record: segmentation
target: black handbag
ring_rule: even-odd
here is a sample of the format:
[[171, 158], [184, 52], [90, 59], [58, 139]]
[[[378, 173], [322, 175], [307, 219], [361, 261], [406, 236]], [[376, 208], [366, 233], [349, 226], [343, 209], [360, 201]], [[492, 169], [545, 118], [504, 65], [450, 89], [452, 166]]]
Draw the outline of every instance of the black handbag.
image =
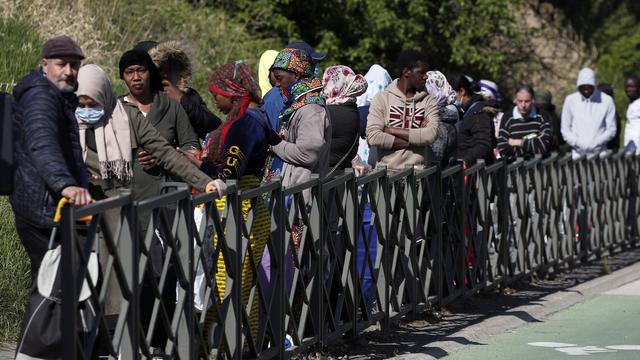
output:
[[[84, 281], [78, 298], [77, 309], [78, 313], [76, 327], [76, 334], [63, 334], [62, 327], [62, 285], [63, 277], [60, 270], [61, 250], [61, 245], [53, 247], [57, 229], [53, 228], [49, 249], [43, 259], [38, 272], [37, 280], [30, 290], [28, 305], [26, 311], [29, 316], [23, 330], [22, 336], [16, 352], [16, 360], [23, 359], [61, 359], [63, 354], [62, 343], [63, 336], [78, 336], [80, 343], [89, 341], [91, 332], [96, 333], [96, 315], [98, 307], [90, 297], [91, 293], [86, 280]], [[96, 253], [91, 253], [88, 264], [88, 273], [94, 285], [96, 285], [99, 277], [99, 267]], [[79, 358], [83, 358], [84, 354], [78, 353]], [[90, 347], [82, 345], [82, 350]], [[73, 277], [69, 277], [66, 281], [70, 281]]]

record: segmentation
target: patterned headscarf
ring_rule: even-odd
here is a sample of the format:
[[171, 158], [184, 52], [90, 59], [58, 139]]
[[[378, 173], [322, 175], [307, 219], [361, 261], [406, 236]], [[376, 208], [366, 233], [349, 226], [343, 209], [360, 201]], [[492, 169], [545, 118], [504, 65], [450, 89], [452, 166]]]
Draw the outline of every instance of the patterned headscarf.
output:
[[237, 62], [225, 64], [212, 73], [208, 84], [208, 88], [215, 93], [232, 99], [233, 106], [226, 118], [224, 126], [220, 126], [210, 135], [204, 148], [206, 149], [202, 156], [210, 159], [217, 163], [222, 161], [222, 153], [227, 134], [229, 129], [234, 122], [244, 114], [246, 110], [252, 102], [259, 104], [262, 102], [260, 90], [257, 83], [253, 78], [249, 69], [242, 61], [235, 61]]
[[312, 59], [307, 52], [303, 50], [290, 48], [286, 48], [278, 53], [270, 69], [273, 70], [278, 69], [290, 71], [303, 78], [307, 78], [314, 77], [315, 66]]
[[369, 106], [372, 100], [377, 93], [384, 91], [387, 86], [392, 82], [392, 79], [388, 72], [381, 66], [377, 64], [373, 64], [370, 68], [364, 77], [368, 83], [367, 91], [362, 95], [357, 98], [357, 106], [360, 107], [365, 106]]
[[455, 99], [456, 93], [452, 88], [448, 82], [444, 74], [438, 71], [427, 71], [427, 78], [425, 86], [428, 94], [435, 97], [438, 104], [442, 106], [445, 106], [452, 103]]
[[352, 69], [346, 66], [340, 65], [328, 67], [325, 71], [322, 81], [324, 87], [322, 94], [328, 105], [351, 103], [355, 102], [357, 97], [365, 93], [368, 85], [366, 79], [360, 74], [356, 75]]
[[310, 79], [305, 79], [299, 80], [291, 84], [283, 93], [285, 100], [285, 108], [281, 114], [281, 118], [287, 118], [296, 110], [306, 105], [312, 104], [325, 105], [325, 99], [321, 96], [322, 84], [319, 78], [314, 78]]

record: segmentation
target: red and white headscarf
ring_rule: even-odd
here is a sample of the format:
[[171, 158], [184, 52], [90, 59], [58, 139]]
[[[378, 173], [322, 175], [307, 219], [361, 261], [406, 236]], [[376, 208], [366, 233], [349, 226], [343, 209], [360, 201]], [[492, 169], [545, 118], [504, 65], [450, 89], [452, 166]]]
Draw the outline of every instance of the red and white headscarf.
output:
[[205, 157], [211, 159], [215, 163], [222, 161], [222, 153], [227, 134], [231, 126], [238, 118], [242, 117], [251, 103], [261, 104], [262, 100], [259, 85], [252, 76], [249, 67], [241, 61], [225, 64], [213, 72], [208, 83], [209, 90], [220, 95], [231, 98], [233, 106], [227, 116], [224, 124], [220, 126], [210, 135], [201, 153], [201, 157]]
[[334, 105], [355, 102], [357, 97], [365, 93], [368, 85], [366, 80], [361, 74], [355, 74], [351, 68], [343, 65], [339, 65], [329, 67], [325, 70], [322, 81], [324, 87], [322, 93], [327, 105]]

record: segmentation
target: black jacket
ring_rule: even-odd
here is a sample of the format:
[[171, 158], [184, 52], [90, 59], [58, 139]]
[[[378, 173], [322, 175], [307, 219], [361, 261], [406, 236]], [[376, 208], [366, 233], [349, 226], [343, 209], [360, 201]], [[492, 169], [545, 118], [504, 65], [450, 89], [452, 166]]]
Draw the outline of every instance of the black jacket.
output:
[[43, 75], [42, 70], [34, 70], [22, 79], [14, 89], [16, 125], [14, 131], [16, 171], [14, 176], [15, 188], [10, 198], [13, 210], [17, 217], [38, 227], [49, 228], [53, 226], [53, 216], [63, 189], [69, 186], [78, 186], [87, 187], [87, 171], [82, 158], [77, 122], [74, 113], [77, 103], [76, 96], [72, 93], [62, 93]]
[[469, 107], [464, 114], [461, 121], [457, 122], [458, 140], [457, 158], [463, 160], [468, 163], [474, 163], [479, 159], [483, 159], [489, 163], [493, 160], [492, 152], [496, 142], [495, 138], [493, 118], [495, 114], [496, 110], [485, 103], [474, 99]]
[[340, 170], [351, 167], [351, 161], [357, 154], [359, 138], [360, 116], [358, 109], [355, 103], [350, 104], [330, 105], [326, 107], [330, 117], [332, 133], [330, 148], [330, 160], [329, 165], [331, 169], [343, 159], [338, 168]]
[[188, 87], [187, 89], [181, 98], [180, 103], [187, 114], [190, 122], [195, 131], [200, 139], [204, 139], [208, 133], [213, 131], [221, 124], [221, 120], [209, 110], [201, 97], [197, 91]]

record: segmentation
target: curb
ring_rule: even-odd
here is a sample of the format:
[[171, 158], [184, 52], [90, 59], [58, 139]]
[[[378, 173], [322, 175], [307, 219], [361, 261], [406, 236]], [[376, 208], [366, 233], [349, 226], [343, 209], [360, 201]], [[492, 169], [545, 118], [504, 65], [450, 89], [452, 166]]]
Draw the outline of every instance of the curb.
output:
[[[558, 312], [566, 309], [600, 294], [640, 279], [640, 262], [631, 265], [607, 275], [591, 280], [573, 287], [550, 294], [542, 298], [534, 304], [523, 305], [509, 310], [502, 315], [494, 316], [448, 336], [454, 338], [464, 338], [470, 341], [477, 341], [487, 337], [504, 333], [535, 321], [540, 321]], [[420, 353], [412, 353], [399, 355], [391, 358], [397, 360], [416, 360], [439, 359], [467, 345], [452, 341], [435, 341], [423, 346], [424, 351]]]
[[0, 343], [0, 360], [13, 360], [15, 356], [15, 352], [16, 344], [11, 342], [6, 342], [8, 343]]

